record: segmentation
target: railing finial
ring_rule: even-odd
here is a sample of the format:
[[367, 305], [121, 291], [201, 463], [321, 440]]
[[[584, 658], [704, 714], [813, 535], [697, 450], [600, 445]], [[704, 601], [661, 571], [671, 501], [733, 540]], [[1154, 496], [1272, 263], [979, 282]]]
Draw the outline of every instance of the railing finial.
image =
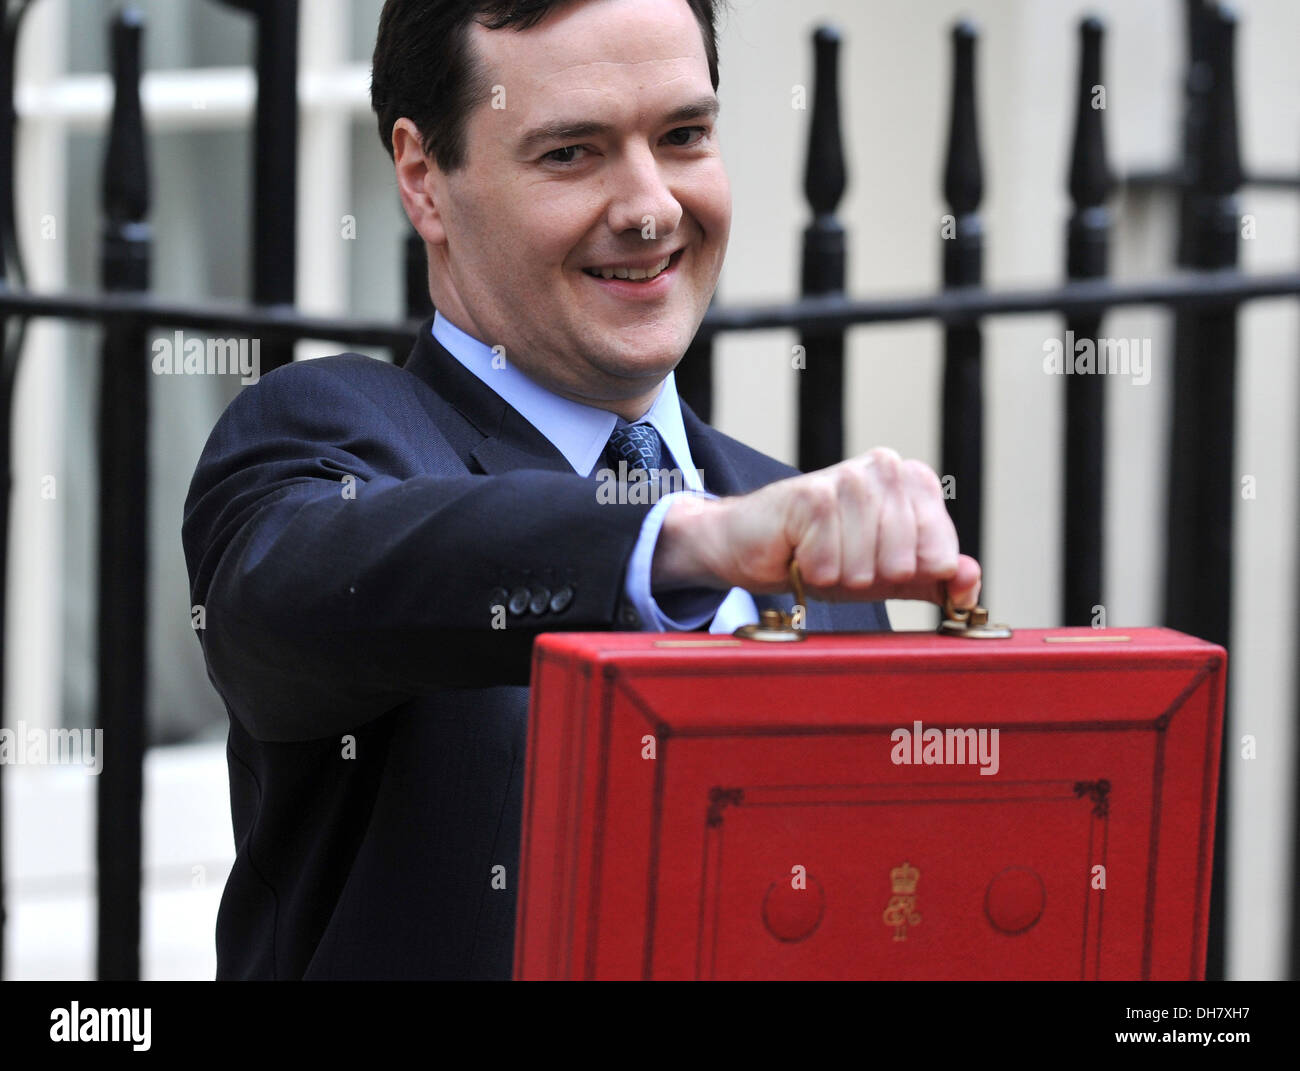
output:
[[819, 216], [834, 213], [845, 191], [847, 176], [842, 140], [838, 83], [839, 55], [841, 36], [837, 28], [823, 24], [814, 32], [814, 88], [809, 145], [806, 163], [804, 188], [807, 199], [815, 214]]
[[952, 32], [953, 56], [953, 74], [948, 148], [945, 167], [944, 190], [946, 201], [957, 215], [973, 212], [983, 198], [983, 174], [979, 146], [976, 110], [975, 69], [975, 47], [978, 37], [978, 30], [973, 22], [963, 19], [955, 25]]
[[110, 36], [110, 56], [114, 89], [114, 97], [103, 176], [103, 210], [111, 228], [139, 222], [146, 217], [149, 207], [149, 180], [145, 136], [140, 94], [144, 17], [138, 8], [127, 7], [112, 18]]

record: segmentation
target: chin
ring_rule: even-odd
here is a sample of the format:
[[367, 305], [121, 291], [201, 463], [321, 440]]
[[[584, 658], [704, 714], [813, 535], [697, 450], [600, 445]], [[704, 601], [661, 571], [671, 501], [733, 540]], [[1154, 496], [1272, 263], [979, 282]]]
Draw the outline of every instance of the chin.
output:
[[682, 356], [694, 334], [693, 326], [680, 321], [670, 325], [661, 320], [651, 324], [617, 331], [606, 351], [612, 362], [623, 361], [630, 365], [666, 365], [670, 369]]
[[674, 345], [647, 349], [634, 352], [627, 350], [608, 355], [597, 365], [609, 375], [623, 379], [635, 380], [642, 389], [652, 381], [657, 381], [665, 377], [679, 363], [685, 348]]

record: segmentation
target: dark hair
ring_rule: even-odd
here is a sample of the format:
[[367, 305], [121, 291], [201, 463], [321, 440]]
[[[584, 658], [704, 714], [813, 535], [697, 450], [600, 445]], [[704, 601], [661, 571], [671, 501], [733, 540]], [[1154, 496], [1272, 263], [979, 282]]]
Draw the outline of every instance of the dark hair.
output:
[[[393, 157], [392, 129], [399, 118], [409, 118], [421, 133], [423, 150], [447, 173], [463, 166], [466, 158], [465, 119], [491, 92], [487, 76], [471, 50], [470, 27], [474, 21], [493, 31], [509, 27], [523, 31], [541, 22], [548, 14], [574, 0], [386, 0], [380, 19], [372, 65], [371, 102], [377, 115], [380, 139]], [[719, 4], [726, 0], [686, 0], [701, 29], [712, 85], [716, 92], [719, 81], [715, 25]]]

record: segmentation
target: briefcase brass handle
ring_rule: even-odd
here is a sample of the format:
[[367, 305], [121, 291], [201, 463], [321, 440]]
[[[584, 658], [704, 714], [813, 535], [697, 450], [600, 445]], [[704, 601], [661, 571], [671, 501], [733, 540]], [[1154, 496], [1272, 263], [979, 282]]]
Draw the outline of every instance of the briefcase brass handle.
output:
[[1001, 639], [1010, 638], [1013, 634], [1012, 628], [1004, 624], [990, 624], [989, 619], [989, 610], [978, 605], [968, 610], [958, 609], [953, 604], [945, 583], [943, 609], [944, 617], [939, 626], [940, 634], [976, 639]]
[[[805, 625], [807, 604], [797, 562], [791, 561], [789, 568], [789, 579], [795, 595], [794, 614], [788, 614], [776, 609], [766, 609], [760, 612], [760, 619], [757, 624], [741, 626], [735, 630], [734, 636], [767, 642], [787, 642], [803, 640], [806, 636]], [[938, 628], [940, 634], [975, 639], [1004, 639], [1013, 636], [1013, 630], [1007, 625], [990, 623], [988, 609], [978, 605], [968, 610], [955, 607], [945, 584], [943, 609], [944, 617]]]
[[792, 614], [787, 614], [777, 609], [765, 609], [760, 612], [760, 619], [757, 624], [741, 626], [733, 634], [738, 637], [768, 642], [783, 642], [800, 641], [806, 638], [805, 626], [807, 605], [798, 564], [792, 560], [789, 566], [788, 575], [796, 598]]

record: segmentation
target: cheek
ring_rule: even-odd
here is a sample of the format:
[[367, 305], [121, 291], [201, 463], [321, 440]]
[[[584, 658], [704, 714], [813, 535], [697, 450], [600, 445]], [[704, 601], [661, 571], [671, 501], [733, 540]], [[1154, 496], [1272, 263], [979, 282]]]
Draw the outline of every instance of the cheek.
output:
[[504, 221], [498, 206], [482, 192], [482, 187], [475, 188], [474, 184], [466, 183], [460, 191], [455, 203], [455, 238], [459, 238], [458, 247], [452, 252], [464, 264], [493, 264], [502, 245], [500, 229]]
[[526, 263], [529, 269], [517, 282], [525, 288], [535, 288], [547, 285], [570, 268], [569, 260], [590, 228], [584, 202], [570, 203], [570, 199], [528, 190], [498, 205], [484, 221], [484, 230], [480, 232], [494, 235], [492, 257], [498, 261], [521, 267]]
[[730, 229], [732, 205], [729, 181], [720, 160], [714, 166], [700, 172], [686, 190], [686, 207], [704, 231], [707, 242], [725, 245]]

